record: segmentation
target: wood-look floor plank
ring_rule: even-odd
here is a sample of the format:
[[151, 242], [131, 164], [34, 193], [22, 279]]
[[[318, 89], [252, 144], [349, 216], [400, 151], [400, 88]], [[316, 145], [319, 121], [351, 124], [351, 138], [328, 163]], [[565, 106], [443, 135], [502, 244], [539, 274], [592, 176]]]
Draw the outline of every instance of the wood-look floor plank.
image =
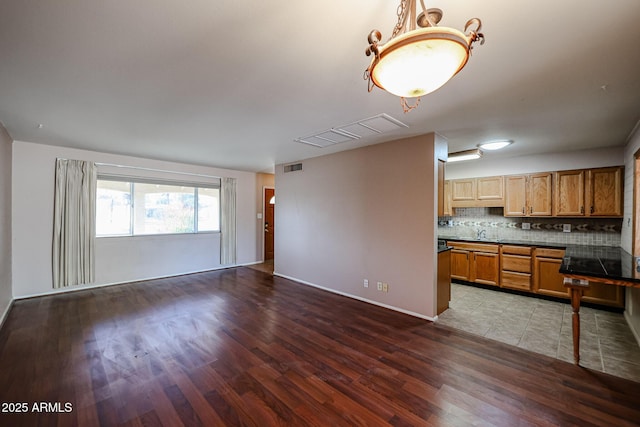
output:
[[640, 385], [392, 311], [318, 290], [247, 268], [237, 268], [16, 301], [0, 332], [0, 402], [71, 402], [72, 413], [0, 413], [0, 425], [121, 426], [257, 426], [276, 425], [299, 426], [383, 425], [406, 426], [477, 425], [514, 426], [632, 426], [640, 423]]

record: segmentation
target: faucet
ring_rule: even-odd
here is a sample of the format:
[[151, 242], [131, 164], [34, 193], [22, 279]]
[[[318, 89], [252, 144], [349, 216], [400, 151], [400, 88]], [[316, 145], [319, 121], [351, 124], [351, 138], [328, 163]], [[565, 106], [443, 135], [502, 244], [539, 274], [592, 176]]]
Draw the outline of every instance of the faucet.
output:
[[477, 240], [485, 240], [486, 238], [486, 230], [484, 229], [478, 229], [477, 232]]

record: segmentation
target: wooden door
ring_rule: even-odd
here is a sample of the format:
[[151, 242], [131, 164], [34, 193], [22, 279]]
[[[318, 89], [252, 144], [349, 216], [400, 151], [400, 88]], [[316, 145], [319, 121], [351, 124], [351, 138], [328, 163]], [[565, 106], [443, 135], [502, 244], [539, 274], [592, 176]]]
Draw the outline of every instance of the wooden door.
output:
[[470, 252], [465, 250], [453, 249], [451, 251], [451, 278], [460, 280], [469, 281], [470, 279]]
[[552, 216], [552, 173], [544, 173], [530, 174], [528, 177], [528, 215], [536, 217], [543, 216]]
[[264, 260], [266, 261], [274, 258], [274, 247], [275, 219], [275, 189], [269, 188], [265, 188], [264, 191]]
[[587, 214], [591, 216], [622, 216], [623, 212], [622, 199], [623, 192], [622, 183], [622, 173], [623, 169], [619, 167], [613, 167], [611, 168], [602, 168], [589, 170], [588, 177], [588, 189], [587, 193], [589, 210]]
[[505, 179], [506, 194], [504, 212], [504, 216], [511, 216], [520, 217], [525, 216], [526, 202], [526, 175], [515, 175], [513, 176], [507, 176]]
[[576, 170], [574, 171], [560, 171], [555, 173], [555, 189], [554, 196], [555, 214], [558, 216], [584, 216], [585, 212], [584, 207], [585, 170]]
[[474, 252], [473, 255], [472, 281], [477, 283], [496, 286], [499, 284], [499, 255], [496, 253]]

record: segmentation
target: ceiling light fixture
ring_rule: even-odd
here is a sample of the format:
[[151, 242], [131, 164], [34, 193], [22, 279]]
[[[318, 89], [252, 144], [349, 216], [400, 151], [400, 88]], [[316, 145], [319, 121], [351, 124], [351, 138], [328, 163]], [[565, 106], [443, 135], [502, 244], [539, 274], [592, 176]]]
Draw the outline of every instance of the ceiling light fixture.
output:
[[477, 149], [472, 149], [458, 152], [450, 153], [449, 152], [447, 162], [455, 162], [469, 160], [473, 160], [481, 158], [483, 154], [482, 150], [475, 148]]
[[[416, 16], [416, 0], [401, 0], [397, 13], [398, 21], [389, 40], [385, 44], [380, 44], [382, 35], [378, 30], [372, 30], [368, 37], [369, 46], [366, 51], [366, 56], [374, 56], [364, 75], [370, 93], [375, 85], [399, 97], [405, 113], [417, 107], [421, 96], [437, 90], [464, 67], [468, 60], [473, 43], [479, 40], [480, 44], [484, 44], [484, 36], [481, 32], [481, 21], [477, 18], [470, 19], [465, 25], [464, 32], [451, 28], [437, 26], [442, 17], [442, 10], [435, 8], [425, 9], [424, 0], [420, 0], [422, 12]], [[419, 97], [414, 105], [409, 107], [406, 98]]]
[[478, 147], [484, 150], [488, 150], [492, 151], [499, 150], [508, 146], [512, 144], [514, 142], [511, 140], [495, 140], [497, 141], [492, 141], [478, 145]]

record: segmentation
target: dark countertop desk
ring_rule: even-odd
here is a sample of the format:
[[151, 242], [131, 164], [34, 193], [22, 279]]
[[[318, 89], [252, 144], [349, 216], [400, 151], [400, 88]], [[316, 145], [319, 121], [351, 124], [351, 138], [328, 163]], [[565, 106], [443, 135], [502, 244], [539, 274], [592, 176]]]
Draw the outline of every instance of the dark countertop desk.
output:
[[585, 290], [589, 288], [589, 282], [597, 282], [617, 286], [640, 287], [640, 274], [637, 263], [632, 255], [620, 248], [616, 247], [584, 246], [568, 246], [559, 271], [565, 278], [564, 284], [570, 291], [573, 314], [573, 335], [574, 363], [579, 364], [580, 319], [579, 314], [581, 298]]

